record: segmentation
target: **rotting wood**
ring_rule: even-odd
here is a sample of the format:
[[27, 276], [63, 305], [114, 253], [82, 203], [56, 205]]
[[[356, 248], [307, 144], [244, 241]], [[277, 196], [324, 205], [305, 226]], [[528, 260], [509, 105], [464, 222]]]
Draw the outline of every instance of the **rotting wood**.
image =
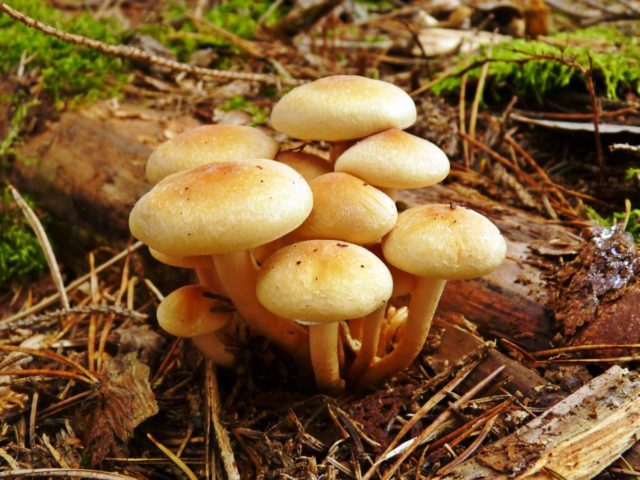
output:
[[592, 479], [635, 443], [636, 438], [640, 433], [640, 374], [615, 366], [512, 434], [484, 448], [474, 457], [440, 478], [441, 480], [526, 478], [531, 479], [546, 478], [545, 469], [567, 480]]

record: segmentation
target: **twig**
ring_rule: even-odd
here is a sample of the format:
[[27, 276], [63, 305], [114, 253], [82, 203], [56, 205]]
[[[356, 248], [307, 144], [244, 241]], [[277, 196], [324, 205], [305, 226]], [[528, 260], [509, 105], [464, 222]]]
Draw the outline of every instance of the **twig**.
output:
[[[459, 98], [459, 131], [466, 134], [466, 88], [468, 75], [464, 74], [461, 78]], [[467, 141], [462, 137], [462, 142], [464, 165], [468, 168], [470, 167], [469, 154], [469, 146]]]
[[240, 476], [237, 467], [233, 452], [227, 432], [220, 420], [220, 401], [215, 366], [211, 360], [207, 358], [205, 378], [208, 408], [210, 412], [210, 416], [217, 439], [228, 480], [240, 480]]
[[482, 430], [478, 436], [468, 448], [461, 454], [451, 462], [440, 470], [437, 474], [445, 474], [470, 457], [484, 441], [496, 422], [498, 415], [496, 415], [488, 420], [485, 424]]
[[69, 378], [81, 381], [93, 386], [95, 385], [95, 382], [86, 377], [73, 372], [44, 369], [25, 369], [21, 370], [0, 370], [0, 375], [11, 376], [35, 376], [58, 377]]
[[93, 49], [105, 54], [137, 61], [158, 65], [176, 72], [183, 72], [198, 77], [206, 77], [233, 80], [244, 80], [274, 84], [299, 85], [305, 82], [300, 80], [281, 78], [274, 75], [254, 73], [247, 73], [226, 71], [194, 66], [166, 58], [150, 54], [138, 48], [126, 45], [112, 45], [93, 39], [59, 30], [44, 23], [27, 16], [12, 8], [4, 2], [0, 1], [0, 11], [30, 27], [66, 42]]
[[16, 346], [0, 344], [0, 351], [16, 352], [50, 359], [70, 366], [74, 368], [91, 380], [97, 383], [98, 379], [88, 370], [80, 364], [73, 360], [57, 353], [47, 350], [31, 349], [31, 348]]
[[396, 435], [369, 470], [363, 475], [363, 480], [370, 480], [376, 472], [379, 465], [392, 457], [392, 452], [401, 439], [409, 432], [411, 428], [429, 412], [453, 390], [458, 385], [467, 377], [469, 373], [475, 369], [481, 360], [479, 359], [467, 365], [457, 373], [454, 378], [435, 394], [431, 396], [409, 420]]
[[[58, 291], [62, 305], [64, 309], [69, 309], [70, 305], [56, 258], [50, 243], [42, 225], [37, 216], [13, 185], [8, 184], [8, 188], [16, 203], [22, 211], [25, 216], [27, 221], [36, 235], [45, 255], [54, 283]], [[0, 1], [0, 8], [2, 4]]]
[[[476, 135], [477, 116], [478, 114], [480, 102], [483, 96], [484, 88], [489, 68], [489, 63], [487, 62], [482, 66], [479, 78], [477, 84], [474, 98], [472, 104], [470, 115], [468, 132], [471, 138], [475, 139]], [[492, 37], [487, 53], [487, 59], [491, 59], [493, 53], [493, 49], [495, 38], [495, 33]], [[472, 145], [469, 149], [469, 164], [472, 166], [475, 162], [475, 150]]]
[[484, 388], [498, 375], [504, 370], [505, 366], [502, 365], [491, 373], [480, 382], [464, 394], [442, 413], [426, 428], [414, 439], [412, 443], [399, 457], [389, 470], [382, 476], [382, 480], [390, 480], [400, 466], [411, 454], [432, 432], [452, 416], [453, 412], [460, 408], [480, 391]]
[[31, 450], [35, 449], [37, 444], [35, 438], [37, 412], [37, 408], [39, 399], [39, 392], [35, 391], [32, 397], [30, 413], [29, 418], [29, 446]]
[[604, 174], [604, 158], [599, 124], [600, 122], [600, 109], [595, 90], [593, 79], [593, 60], [590, 54], [588, 56], [589, 64], [589, 68], [581, 70], [586, 79], [587, 86], [592, 103], [594, 131], [597, 157], [599, 172], [602, 181]]
[[580, 345], [550, 349], [530, 353], [534, 357], [543, 357], [555, 355], [580, 351], [598, 350], [615, 349], [640, 349], [640, 344], [593, 344], [589, 345]]
[[0, 331], [18, 328], [28, 327], [37, 323], [43, 323], [55, 320], [61, 317], [77, 314], [90, 314], [95, 313], [104, 314], [108, 314], [142, 320], [148, 318], [148, 315], [144, 314], [115, 305], [89, 305], [87, 306], [72, 307], [67, 310], [59, 309], [42, 314], [29, 316], [10, 323], [0, 323]]
[[159, 449], [166, 454], [169, 459], [191, 480], [197, 480], [197, 478], [193, 471], [178, 457], [168, 448], [163, 445], [156, 439], [155, 439], [151, 433], [147, 433], [147, 438]]
[[633, 153], [637, 155], [640, 155], [640, 145], [631, 145], [627, 143], [616, 143], [609, 146], [609, 150], [612, 152], [617, 151], [625, 151]]
[[[33, 314], [43, 309], [57, 301], [60, 297], [60, 293], [55, 293], [45, 298], [35, 305], [5, 319], [0, 320], [0, 325], [4, 326]], [[142, 242], [138, 241], [125, 249], [95, 269], [96, 274], [101, 272], [119, 261], [134, 251], [143, 246]], [[90, 274], [85, 274], [69, 284], [65, 289], [66, 293], [69, 293], [85, 283], [86, 281], [90, 279]]]
[[137, 480], [136, 478], [119, 474], [94, 470], [78, 469], [54, 468], [41, 468], [39, 469], [16, 469], [6, 472], [0, 474], [0, 478], [10, 478], [49, 477], [73, 477], [98, 480]]

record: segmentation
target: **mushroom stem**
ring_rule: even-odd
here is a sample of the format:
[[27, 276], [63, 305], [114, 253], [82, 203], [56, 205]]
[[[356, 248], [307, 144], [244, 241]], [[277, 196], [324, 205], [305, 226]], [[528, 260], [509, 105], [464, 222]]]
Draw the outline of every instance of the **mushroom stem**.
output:
[[198, 267], [195, 269], [198, 280], [200, 284], [211, 290], [216, 293], [226, 295], [226, 291], [217, 273], [212, 259], [212, 263], [210, 268]]
[[447, 280], [420, 278], [413, 292], [409, 308], [409, 314], [402, 337], [394, 350], [378, 362], [371, 366], [367, 372], [363, 375], [358, 384], [359, 388], [367, 388], [378, 384], [400, 371], [408, 367], [419, 354], [426, 340], [436, 308]]
[[349, 381], [355, 384], [373, 361], [377, 352], [382, 324], [385, 316], [386, 304], [363, 318], [364, 322], [363, 335], [360, 350], [349, 371]]
[[344, 383], [340, 377], [340, 371], [338, 354], [339, 322], [324, 324], [313, 324], [309, 325], [309, 339], [311, 362], [318, 387], [324, 390], [331, 391], [338, 391], [344, 389]]
[[304, 328], [269, 312], [258, 300], [256, 294], [256, 270], [250, 252], [246, 250], [227, 254], [214, 255], [214, 262], [220, 279], [235, 307], [250, 327], [257, 333], [266, 337], [281, 347], [303, 365], [309, 366], [309, 345], [308, 334]]
[[349, 331], [353, 339], [361, 342], [362, 340], [364, 325], [364, 317], [360, 317], [349, 321], [348, 324]]
[[205, 356], [213, 361], [217, 365], [231, 369], [235, 366], [236, 360], [235, 355], [228, 350], [226, 345], [216, 331], [215, 333], [192, 337], [191, 339], [193, 343]]

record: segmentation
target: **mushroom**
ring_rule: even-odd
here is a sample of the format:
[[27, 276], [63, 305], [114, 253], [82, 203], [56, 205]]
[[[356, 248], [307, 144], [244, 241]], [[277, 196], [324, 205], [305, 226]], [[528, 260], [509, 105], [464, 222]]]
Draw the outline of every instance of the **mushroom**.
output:
[[436, 184], [443, 180], [448, 175], [450, 167], [449, 162], [444, 152], [434, 144], [426, 140], [394, 128], [370, 136], [359, 141], [343, 153], [337, 160], [335, 164], [335, 171], [349, 173], [379, 188], [392, 189], [388, 193], [394, 198], [396, 189], [419, 188]]
[[146, 177], [151, 184], [156, 184], [168, 175], [208, 163], [261, 158], [273, 159], [278, 152], [279, 146], [277, 142], [262, 130], [253, 127], [236, 125], [220, 124], [216, 125], [205, 125], [191, 129], [173, 137], [156, 148], [150, 156], [146, 164]]
[[312, 194], [308, 185], [300, 175], [288, 166], [269, 159], [255, 159], [236, 162], [221, 162], [204, 165], [166, 177], [136, 203], [130, 214], [129, 225], [133, 235], [154, 249], [173, 256], [213, 255], [217, 271], [224, 288], [241, 315], [254, 330], [272, 340], [301, 362], [308, 363], [308, 350], [307, 334], [304, 329], [272, 314], [259, 303], [255, 295], [256, 269], [249, 249], [271, 242], [298, 227], [310, 213], [312, 206]]
[[170, 266], [195, 270], [197, 276], [200, 283], [217, 293], [225, 294], [225, 291], [216, 272], [212, 257], [210, 255], [192, 256], [171, 256], [149, 247], [150, 255], [162, 263]]
[[313, 195], [313, 208], [311, 213], [302, 225], [290, 234], [291, 237], [301, 239], [330, 239], [341, 240], [362, 245], [379, 242], [384, 235], [392, 229], [396, 222], [398, 214], [395, 204], [386, 194], [356, 177], [345, 173], [332, 172], [317, 177], [309, 182]]
[[291, 167], [303, 176], [307, 182], [321, 175], [332, 172], [332, 167], [330, 163], [322, 157], [309, 153], [297, 151], [288, 151], [284, 152], [280, 152], [276, 157], [276, 160]]
[[196, 347], [204, 354], [218, 365], [229, 368], [233, 367], [235, 363], [235, 355], [229, 351], [219, 334], [232, 318], [234, 309], [230, 303], [221, 302], [212, 297], [203, 285], [187, 285], [176, 290], [163, 299], [157, 310], [157, 317], [160, 327], [173, 336], [190, 338]]
[[352, 75], [337, 75], [322, 78], [295, 88], [281, 98], [272, 110], [271, 123], [275, 129], [292, 137], [305, 140], [321, 140], [332, 142], [330, 160], [337, 158], [338, 154], [354, 140], [391, 128], [408, 128], [416, 121], [416, 107], [410, 96], [404, 91], [391, 83]]
[[310, 240], [293, 244], [278, 251], [267, 261], [259, 273], [256, 288], [258, 299], [267, 309], [282, 317], [291, 319], [309, 325], [309, 336], [311, 360], [318, 387], [333, 391], [342, 388], [343, 383], [340, 378], [338, 354], [339, 322], [355, 318], [365, 317], [385, 306], [392, 290], [392, 281], [390, 273], [382, 261], [366, 249], [354, 244], [332, 240]]
[[453, 205], [427, 205], [408, 209], [401, 213], [395, 227], [382, 241], [383, 252], [388, 262], [396, 267], [419, 277], [409, 305], [409, 313], [401, 339], [394, 350], [369, 368], [359, 381], [359, 386], [366, 387], [378, 384], [395, 373], [409, 366], [421, 351], [427, 336], [436, 307], [447, 280], [473, 278], [487, 274], [496, 269], [506, 256], [506, 243], [496, 226], [484, 216], [469, 209]]

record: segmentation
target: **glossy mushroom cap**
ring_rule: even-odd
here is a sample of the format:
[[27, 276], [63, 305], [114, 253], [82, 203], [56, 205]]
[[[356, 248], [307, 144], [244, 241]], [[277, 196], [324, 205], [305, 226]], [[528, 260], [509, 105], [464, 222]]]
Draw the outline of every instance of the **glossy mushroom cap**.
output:
[[151, 184], [155, 184], [170, 174], [213, 162], [222, 162], [258, 158], [264, 158], [273, 159], [277, 153], [279, 148], [278, 143], [266, 133], [257, 128], [246, 126], [220, 124], [216, 125], [205, 125], [188, 130], [174, 137], [162, 144], [151, 153], [146, 165], [146, 177]]
[[333, 171], [332, 165], [326, 160], [319, 156], [303, 152], [291, 151], [282, 152], [277, 155], [276, 160], [289, 166], [302, 175], [304, 179], [308, 182], [319, 176]]
[[131, 233], [150, 247], [172, 256], [186, 256], [228, 253], [253, 248], [279, 238], [298, 227], [308, 216], [312, 207], [312, 194], [308, 185], [300, 175], [288, 166], [272, 160], [255, 159], [238, 162], [222, 162], [205, 165], [171, 175], [159, 183], [136, 203], [130, 214], [129, 223]]
[[335, 164], [335, 171], [346, 172], [358, 177], [376, 186], [386, 188], [418, 188], [433, 185], [443, 180], [448, 175], [450, 167], [449, 160], [443, 151], [431, 142], [397, 129], [389, 129], [361, 140], [346, 150], [337, 160]]
[[179, 288], [163, 299], [157, 310], [157, 317], [160, 327], [171, 335], [189, 338], [205, 335], [218, 331], [232, 318], [232, 312], [226, 311], [218, 312], [212, 311], [216, 301], [207, 296], [207, 290], [202, 285], [190, 285]]
[[391, 198], [379, 190], [360, 179], [345, 173], [332, 172], [318, 177], [309, 182], [314, 198], [314, 204], [311, 214], [303, 224], [292, 233], [296, 237], [306, 239], [336, 239], [363, 245], [380, 241], [383, 236], [392, 229], [396, 222], [398, 214], [395, 204]]
[[261, 303], [270, 311], [285, 318], [302, 320], [317, 323], [330, 323], [365, 316], [385, 304], [392, 292], [392, 280], [389, 271], [382, 261], [369, 251], [357, 245], [333, 240], [310, 240], [291, 245], [280, 250], [270, 257], [258, 274], [257, 295]]
[[398, 87], [390, 83], [358, 76], [338, 75], [323, 78], [295, 88], [288, 93], [274, 106], [271, 117], [271, 122], [274, 128], [294, 138], [309, 140], [339, 141], [360, 138], [390, 128], [407, 128], [416, 121], [416, 110], [414, 102], [408, 94]]
[[385, 258], [391, 264], [400, 269], [420, 277], [447, 280], [475, 278], [489, 273], [497, 268], [506, 256], [506, 243], [496, 226], [484, 216], [472, 210], [463, 207], [451, 205], [427, 205], [406, 210], [400, 214], [396, 226], [384, 239], [382, 245]]

